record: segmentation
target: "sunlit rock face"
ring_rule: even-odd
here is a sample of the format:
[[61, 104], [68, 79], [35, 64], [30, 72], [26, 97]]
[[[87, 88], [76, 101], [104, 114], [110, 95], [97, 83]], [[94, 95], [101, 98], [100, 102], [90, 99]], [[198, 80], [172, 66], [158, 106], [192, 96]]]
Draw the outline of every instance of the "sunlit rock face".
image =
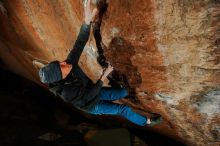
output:
[[[129, 85], [136, 91], [139, 104], [134, 106], [161, 114], [164, 118], [163, 124], [156, 126], [154, 130], [184, 142], [189, 145], [220, 145], [220, 49], [219, 28], [220, 2], [216, 0], [117, 0], [115, 1], [109, 1], [108, 7], [102, 19], [101, 30], [102, 41], [105, 46], [104, 50], [104, 54], [109, 61], [114, 65], [115, 69], [126, 76]], [[72, 46], [77, 36], [80, 26], [83, 21], [83, 6], [81, 0], [67, 1], [56, 0], [50, 1], [36, 0], [2, 0], [0, 7], [0, 56], [5, 65], [11, 70], [27, 78], [39, 83], [37, 72], [36, 64], [40, 62], [46, 63], [55, 60], [64, 60]], [[92, 34], [90, 40], [86, 47], [80, 60], [80, 64], [85, 72], [89, 75], [93, 81], [97, 80], [103, 71], [95, 59], [98, 55]]]

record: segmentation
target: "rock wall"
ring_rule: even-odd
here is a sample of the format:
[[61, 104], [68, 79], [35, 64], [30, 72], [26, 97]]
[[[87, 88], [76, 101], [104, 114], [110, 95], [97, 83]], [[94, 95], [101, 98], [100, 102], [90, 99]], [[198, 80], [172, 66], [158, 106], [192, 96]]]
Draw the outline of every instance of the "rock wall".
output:
[[157, 11], [155, 11], [156, 27], [157, 27], [156, 34], [158, 48], [164, 57], [164, 64], [166, 67], [167, 78], [166, 83], [170, 93], [157, 93], [155, 97], [159, 100], [166, 102], [166, 110], [168, 106], [170, 108], [166, 111], [170, 114], [170, 121], [176, 124], [178, 133], [181, 137], [185, 137], [189, 141], [193, 141], [198, 145], [219, 145], [219, 138], [220, 134], [219, 127], [220, 94], [219, 93], [220, 74], [219, 53], [219, 1], [201, 1], [199, 0], [193, 1], [170, 0], [165, 3], [161, 1], [156, 1]]
[[[102, 42], [104, 46], [104, 54], [108, 60], [112, 63], [117, 71], [126, 76], [129, 86], [135, 90], [139, 104], [129, 103], [142, 111], [149, 110], [161, 114], [165, 120], [162, 124], [155, 127], [154, 130], [182, 141], [189, 145], [211, 145], [215, 146], [220, 144], [220, 88], [220, 47], [219, 30], [220, 2], [216, 0], [125, 0], [109, 1], [107, 9], [102, 18], [101, 28], [100, 33], [102, 37]], [[82, 5], [82, 1], [78, 0], [71, 1], [67, 0], [53, 0], [49, 1], [37, 0], [1, 0], [0, 7], [0, 28], [0, 56], [3, 64], [13, 71], [27, 78], [39, 83], [37, 73], [37, 69], [34, 64], [41, 62], [45, 63], [54, 60], [64, 60], [72, 46], [76, 37], [83, 19]], [[80, 64], [84, 70], [94, 81], [98, 79], [102, 71], [96, 59], [98, 55], [95, 43], [95, 39], [91, 35], [91, 39], [86, 47], [80, 60]]]

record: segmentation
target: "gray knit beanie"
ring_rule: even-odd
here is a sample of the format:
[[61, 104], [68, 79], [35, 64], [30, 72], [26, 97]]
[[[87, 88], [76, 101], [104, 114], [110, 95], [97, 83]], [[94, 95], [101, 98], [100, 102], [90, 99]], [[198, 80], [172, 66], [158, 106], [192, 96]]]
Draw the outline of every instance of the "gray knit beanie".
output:
[[39, 70], [39, 75], [41, 82], [46, 83], [52, 83], [58, 81], [62, 79], [62, 74], [60, 66], [59, 61], [55, 61], [51, 62]]

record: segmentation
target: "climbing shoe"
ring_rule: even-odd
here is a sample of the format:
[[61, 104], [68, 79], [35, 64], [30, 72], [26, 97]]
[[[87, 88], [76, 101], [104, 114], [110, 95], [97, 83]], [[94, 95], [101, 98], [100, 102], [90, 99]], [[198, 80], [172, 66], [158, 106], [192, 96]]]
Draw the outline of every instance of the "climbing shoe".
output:
[[158, 117], [154, 117], [150, 118], [151, 124], [150, 122], [149, 126], [152, 127], [157, 124], [160, 124], [163, 120], [161, 116], [156, 116]]

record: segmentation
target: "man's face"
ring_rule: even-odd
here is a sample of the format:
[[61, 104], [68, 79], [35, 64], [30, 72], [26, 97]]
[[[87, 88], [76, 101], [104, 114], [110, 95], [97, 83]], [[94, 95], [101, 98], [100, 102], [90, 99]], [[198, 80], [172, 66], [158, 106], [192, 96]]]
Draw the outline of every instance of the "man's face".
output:
[[62, 61], [61, 63], [60, 61], [60, 66], [62, 74], [62, 79], [66, 78], [66, 77], [70, 72], [72, 68], [72, 65], [67, 63], [66, 61]]

